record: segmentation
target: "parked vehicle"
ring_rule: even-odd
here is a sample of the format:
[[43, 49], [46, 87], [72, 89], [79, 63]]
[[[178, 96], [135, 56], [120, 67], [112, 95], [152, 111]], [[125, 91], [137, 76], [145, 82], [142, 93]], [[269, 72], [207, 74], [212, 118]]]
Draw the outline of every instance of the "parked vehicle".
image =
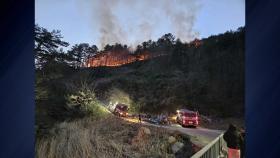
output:
[[181, 110], [177, 110], [177, 115], [176, 119], [177, 123], [181, 125], [182, 127], [191, 126], [197, 127], [199, 124], [199, 118], [198, 113], [197, 111], [193, 111], [185, 109], [179, 109]]
[[146, 120], [144, 121], [146, 121], [153, 124], [158, 124], [156, 125], [160, 124], [159, 120], [156, 118], [152, 117]]
[[128, 106], [124, 104], [117, 104], [115, 107], [114, 112], [113, 113], [118, 116], [123, 117], [127, 117], [128, 115]]
[[169, 125], [170, 123], [167, 116], [163, 115], [157, 115], [159, 116], [155, 116], [151, 117], [153, 116], [148, 117], [145, 121], [146, 121], [153, 124], [162, 125]]
[[168, 116], [166, 115], [162, 115], [162, 117], [160, 117], [160, 124], [165, 125], [169, 125], [170, 123], [168, 119]]

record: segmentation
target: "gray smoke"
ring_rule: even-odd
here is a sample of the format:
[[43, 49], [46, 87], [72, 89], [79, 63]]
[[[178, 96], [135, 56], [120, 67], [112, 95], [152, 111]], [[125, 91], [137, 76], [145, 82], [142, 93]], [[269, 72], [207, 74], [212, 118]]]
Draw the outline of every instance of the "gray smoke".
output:
[[[89, 0], [84, 0], [84, 2], [92, 6], [92, 11], [93, 29], [99, 32], [99, 45], [102, 47], [107, 44], [121, 43], [135, 46], [136, 42], [142, 42], [151, 39], [156, 31], [160, 28], [165, 28], [161, 25], [167, 25], [168, 29], [166, 33], [171, 33], [183, 41], [189, 41], [198, 36], [198, 33], [193, 29], [199, 7], [198, 0], [125, 0], [92, 0], [89, 4]], [[119, 17], [125, 17], [125, 22]], [[136, 17], [131, 17], [132, 14]]]
[[100, 42], [101, 47], [103, 47], [107, 44], [112, 44], [117, 42], [121, 43], [125, 41], [121, 39], [125, 39], [126, 34], [125, 33], [122, 29], [116, 17], [113, 13], [114, 6], [118, 4], [118, 0], [101, 0], [99, 1], [93, 1], [93, 20], [95, 21], [95, 25], [94, 28], [98, 28], [98, 30], [100, 34], [100, 39], [99, 44]]
[[180, 5], [174, 6], [179, 8], [178, 9], [174, 8], [171, 4], [170, 6], [170, 0], [163, 0], [165, 1], [164, 6], [166, 14], [170, 19], [174, 27], [175, 32], [175, 36], [180, 38], [183, 41], [189, 41], [193, 39], [198, 36], [198, 32], [195, 32], [194, 29], [193, 29], [196, 18], [197, 12], [199, 8], [199, 6], [195, 0], [177, 0], [173, 1]]

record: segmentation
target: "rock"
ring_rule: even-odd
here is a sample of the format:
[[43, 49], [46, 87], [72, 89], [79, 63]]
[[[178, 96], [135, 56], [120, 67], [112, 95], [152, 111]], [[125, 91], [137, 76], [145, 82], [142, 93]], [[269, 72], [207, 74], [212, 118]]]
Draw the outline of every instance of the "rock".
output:
[[140, 143], [145, 143], [150, 135], [151, 135], [151, 132], [149, 128], [144, 127], [140, 127], [138, 131], [136, 136], [133, 137], [131, 142], [133, 143], [131, 144], [136, 144], [142, 142]]
[[147, 135], [150, 135], [151, 133], [150, 129], [145, 127], [141, 127], [139, 130], [139, 132], [141, 132]]
[[169, 136], [168, 141], [171, 145], [172, 144], [176, 142], [176, 138], [173, 136]]
[[188, 158], [192, 156], [192, 154], [193, 156], [195, 152], [192, 150], [191, 145], [190, 146], [185, 144], [184, 145], [179, 151], [174, 154], [176, 158]]
[[175, 153], [179, 151], [184, 145], [184, 144], [180, 142], [177, 142], [173, 144], [171, 148], [173, 153]]

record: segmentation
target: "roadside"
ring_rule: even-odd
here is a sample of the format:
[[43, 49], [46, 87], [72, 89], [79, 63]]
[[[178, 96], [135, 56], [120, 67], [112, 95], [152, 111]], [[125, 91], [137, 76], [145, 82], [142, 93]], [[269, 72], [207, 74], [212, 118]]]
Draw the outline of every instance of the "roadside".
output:
[[99, 120], [93, 120], [89, 118], [85, 118], [75, 121], [69, 122], [65, 122], [58, 124], [53, 128], [50, 136], [38, 139], [36, 142], [36, 157], [53, 157], [62, 158], [66, 157], [70, 158], [81, 157], [87, 158], [92, 157], [100, 157], [109, 158], [113, 157], [117, 158], [121, 158], [125, 157], [129, 158], [152, 157], [172, 158], [179, 157], [189, 157], [196, 152], [193, 145], [188, 137], [184, 134], [179, 133], [175, 131], [166, 130], [162, 128], [150, 126], [143, 124], [138, 124], [125, 121], [117, 117], [112, 116]]
[[[217, 137], [224, 131], [220, 130], [214, 130], [201, 127], [193, 128], [184, 128], [177, 124], [165, 125], [159, 125], [153, 124], [143, 121], [142, 120], [142, 124], [145, 125], [149, 126], [158, 127], [166, 129], [170, 131], [176, 131], [180, 132], [189, 136], [192, 143], [199, 147], [203, 147], [205, 146]], [[129, 122], [138, 123], [138, 120], [134, 118], [121, 118]]]

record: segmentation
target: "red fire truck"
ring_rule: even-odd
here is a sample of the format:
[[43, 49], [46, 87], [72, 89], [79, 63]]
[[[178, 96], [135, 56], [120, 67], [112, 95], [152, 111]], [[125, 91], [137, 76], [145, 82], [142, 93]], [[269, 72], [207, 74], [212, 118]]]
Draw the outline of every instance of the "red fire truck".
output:
[[199, 118], [198, 113], [197, 111], [193, 111], [185, 109], [179, 109], [181, 110], [177, 110], [177, 115], [176, 119], [177, 123], [181, 125], [183, 127], [188, 126], [192, 126], [197, 127], [199, 124]]
[[114, 114], [121, 117], [126, 117], [128, 113], [128, 106], [124, 104], [119, 104], [121, 103], [117, 104], [114, 110]]

